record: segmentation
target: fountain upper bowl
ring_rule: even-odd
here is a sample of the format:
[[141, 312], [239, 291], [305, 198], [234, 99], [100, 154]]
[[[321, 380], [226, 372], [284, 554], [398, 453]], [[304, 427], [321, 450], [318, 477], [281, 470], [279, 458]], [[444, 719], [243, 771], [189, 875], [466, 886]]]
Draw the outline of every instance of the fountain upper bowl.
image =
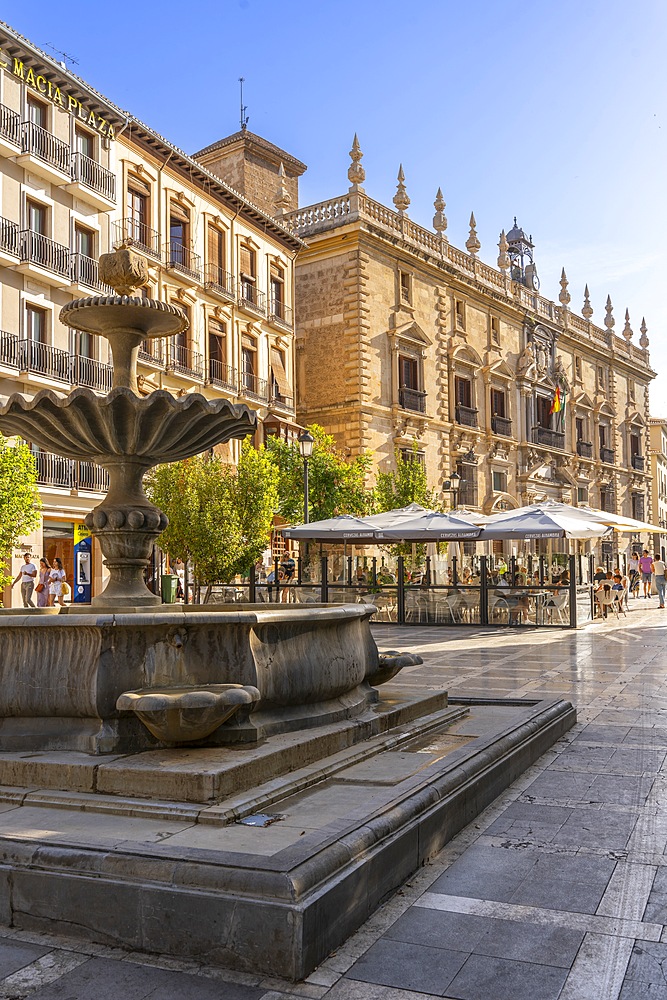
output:
[[115, 334], [129, 330], [134, 331], [143, 338], [170, 337], [188, 330], [189, 322], [184, 312], [178, 307], [158, 300], [124, 295], [94, 296], [78, 299], [64, 305], [60, 312], [60, 319], [68, 326], [80, 331], [102, 335], [113, 344]]

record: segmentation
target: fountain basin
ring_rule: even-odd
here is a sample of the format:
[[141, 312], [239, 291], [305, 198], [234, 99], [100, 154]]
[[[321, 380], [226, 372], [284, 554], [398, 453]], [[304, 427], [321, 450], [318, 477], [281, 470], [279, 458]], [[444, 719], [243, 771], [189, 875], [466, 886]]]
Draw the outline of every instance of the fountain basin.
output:
[[150, 688], [122, 693], [117, 702], [117, 708], [122, 711], [132, 711], [152, 734], [162, 742], [183, 743], [197, 741], [206, 738], [243, 706], [250, 708], [261, 698], [257, 688], [235, 684], [216, 684], [205, 688], [187, 687]]
[[131, 752], [172, 744], [149, 733], [132, 711], [120, 711], [117, 706], [118, 698], [127, 691], [234, 684], [257, 688], [261, 697], [255, 705], [246, 706], [208, 737], [209, 744], [236, 742], [254, 743], [273, 733], [315, 726], [357, 715], [377, 696], [367, 679], [378, 672], [378, 652], [369, 627], [373, 606], [357, 605], [287, 607], [245, 606], [231, 610], [145, 611], [130, 613], [73, 613], [39, 616], [29, 614], [3, 615], [0, 620], [0, 750], [75, 750], [93, 753]]

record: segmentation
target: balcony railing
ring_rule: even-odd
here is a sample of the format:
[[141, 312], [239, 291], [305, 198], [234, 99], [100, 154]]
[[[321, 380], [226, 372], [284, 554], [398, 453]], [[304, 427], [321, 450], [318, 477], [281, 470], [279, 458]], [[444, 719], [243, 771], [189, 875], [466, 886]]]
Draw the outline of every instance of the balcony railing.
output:
[[241, 394], [247, 397], [250, 397], [265, 401], [269, 398], [267, 381], [249, 372], [243, 372], [241, 378]]
[[279, 299], [272, 298], [270, 302], [269, 315], [269, 321], [276, 322], [291, 328], [293, 327], [293, 313], [292, 308]]
[[18, 360], [21, 371], [43, 374], [47, 376], [67, 383], [71, 382], [71, 357], [68, 352], [37, 341], [29, 340], [20, 340], [19, 345]]
[[244, 307], [254, 312], [265, 315], [265, 296], [263, 292], [258, 289], [253, 285], [242, 281], [239, 292], [239, 304]]
[[638, 471], [644, 471], [645, 465], [644, 456], [637, 454], [632, 454], [631, 460], [632, 468]]
[[37, 468], [37, 482], [42, 485], [49, 485], [72, 490], [77, 489], [95, 492], [105, 492], [108, 488], [108, 473], [100, 466], [88, 461], [80, 462], [43, 451], [33, 452]]
[[160, 260], [160, 240], [159, 233], [134, 218], [125, 218], [114, 223], [114, 249], [123, 246], [131, 246], [156, 259]]
[[399, 405], [405, 409], [421, 413], [426, 413], [426, 403], [427, 393], [425, 392], [408, 387], [399, 387]]
[[20, 146], [20, 116], [15, 112], [3, 104], [0, 104], [0, 135], [11, 142], [16, 146]]
[[138, 359], [149, 364], [160, 366], [164, 365], [165, 359], [162, 341], [156, 338], [142, 341], [139, 351]]
[[461, 404], [457, 404], [456, 409], [456, 421], [457, 423], [465, 426], [476, 427], [478, 426], [478, 410]]
[[581, 457], [589, 459], [593, 457], [593, 447], [591, 442], [587, 442], [579, 440], [576, 445], [577, 454]]
[[19, 338], [15, 335], [0, 330], [0, 364], [2, 364], [18, 368], [19, 364]]
[[0, 250], [18, 257], [19, 255], [19, 228], [18, 224], [0, 216]]
[[69, 249], [42, 235], [30, 230], [23, 230], [20, 234], [20, 261], [31, 263], [41, 267], [69, 280], [70, 276], [70, 253]]
[[186, 346], [170, 343], [168, 347], [167, 369], [184, 374], [195, 379], [203, 379], [204, 375], [204, 361], [203, 356], [199, 353]]
[[113, 378], [113, 367], [91, 358], [80, 355], [73, 355], [71, 359], [71, 380], [73, 384], [107, 392], [111, 391]]
[[224, 270], [217, 265], [210, 263], [206, 265], [205, 274], [205, 287], [213, 292], [230, 300], [234, 300], [234, 278], [232, 274]]
[[74, 252], [71, 256], [71, 279], [76, 283], [101, 292], [105, 294], [114, 294], [111, 287], [100, 281], [99, 276], [99, 272], [98, 261], [83, 254]]
[[614, 450], [610, 448], [606, 447], [600, 447], [600, 458], [603, 464], [614, 464]]
[[208, 364], [208, 372], [207, 383], [235, 392], [238, 390], [238, 374], [236, 369], [226, 364], [214, 359], [209, 359]]
[[21, 151], [34, 156], [65, 174], [70, 175], [71, 163], [71, 153], [69, 145], [56, 137], [50, 132], [32, 122], [21, 122]]
[[563, 449], [565, 441], [565, 436], [564, 432], [542, 427], [538, 425], [533, 428], [533, 442], [537, 444], [544, 445], [552, 448]]
[[492, 432], [501, 436], [511, 437], [512, 431], [512, 422], [510, 418], [508, 418], [494, 414], [491, 420]]
[[293, 410], [294, 406], [294, 400], [293, 396], [281, 393], [276, 385], [272, 387], [270, 392], [269, 403], [274, 406], [289, 410]]
[[116, 178], [114, 174], [95, 160], [79, 152], [75, 152], [72, 157], [72, 165], [71, 172], [72, 180], [78, 182], [112, 202], [116, 202]]
[[189, 245], [172, 240], [165, 244], [164, 253], [165, 265], [167, 269], [172, 269], [196, 281], [201, 281], [202, 274], [201, 261], [201, 257], [193, 251]]

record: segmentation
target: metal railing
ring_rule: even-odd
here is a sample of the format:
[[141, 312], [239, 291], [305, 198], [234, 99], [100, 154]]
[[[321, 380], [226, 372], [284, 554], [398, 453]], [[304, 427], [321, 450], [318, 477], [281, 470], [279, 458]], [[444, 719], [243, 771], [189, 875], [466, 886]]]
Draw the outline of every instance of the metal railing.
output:
[[70, 279], [70, 252], [68, 248], [42, 235], [31, 230], [22, 230], [20, 234], [20, 258], [22, 262], [31, 263], [50, 271], [68, 280]]
[[563, 449], [565, 442], [565, 436], [564, 432], [538, 426], [533, 427], [533, 443], [547, 446], [553, 448]]
[[399, 388], [399, 404], [402, 408], [421, 413], [426, 413], [426, 405], [427, 393], [423, 391], [408, 387], [403, 386]]
[[8, 365], [14, 367], [19, 367], [19, 338], [15, 335], [0, 330], [0, 364]]
[[19, 228], [18, 224], [10, 220], [0, 217], [0, 250], [18, 257], [19, 255]]
[[269, 397], [268, 388], [268, 382], [249, 372], [243, 372], [241, 376], [241, 382], [240, 389], [242, 395], [248, 396], [262, 400], [267, 401]]
[[11, 142], [16, 146], [20, 145], [20, 115], [3, 104], [0, 104], [0, 135]]
[[614, 464], [614, 450], [610, 448], [606, 447], [600, 447], [600, 460], [605, 464]]
[[71, 151], [69, 145], [56, 137], [50, 132], [32, 122], [21, 122], [21, 152], [29, 154], [52, 166], [65, 174], [70, 175], [71, 163]]
[[232, 274], [226, 271], [217, 265], [210, 263], [205, 267], [205, 287], [213, 292], [230, 300], [234, 300], [234, 278]]
[[165, 244], [164, 251], [165, 267], [176, 271], [196, 281], [201, 281], [202, 274], [201, 257], [193, 251], [190, 245], [171, 240]]
[[473, 427], [478, 427], [478, 409], [458, 404], [457, 403], [455, 413], [456, 422], [461, 425]]
[[280, 323], [292, 329], [293, 324], [293, 312], [291, 307], [287, 305], [281, 300], [277, 298], [271, 298], [268, 317], [270, 321]]
[[95, 160], [78, 151], [72, 155], [71, 176], [72, 180], [79, 183], [102, 196], [111, 202], [116, 203], [116, 178], [114, 174]]
[[43, 451], [33, 451], [37, 469], [37, 482], [41, 485], [49, 485], [73, 490], [77, 489], [95, 492], [105, 492], [108, 488], [109, 479], [106, 470], [92, 462], [86, 461], [77, 461]]
[[240, 306], [263, 315], [265, 314], [265, 297], [264, 293], [251, 284], [242, 281], [240, 287], [238, 301]]
[[491, 419], [492, 432], [501, 436], [511, 437], [512, 431], [512, 419], [494, 414]]
[[98, 261], [83, 254], [74, 252], [71, 256], [71, 280], [77, 283], [98, 291], [102, 291], [106, 294], [114, 294], [112, 288], [99, 280], [99, 268]]
[[25, 339], [18, 342], [18, 363], [21, 371], [37, 373], [68, 383], [71, 379], [71, 356], [68, 352], [40, 342]]
[[72, 355], [71, 360], [71, 380], [73, 385], [84, 386], [106, 392], [111, 391], [113, 379], [113, 367], [91, 358], [80, 355]]
[[591, 442], [587, 442], [579, 440], [576, 445], [577, 454], [581, 457], [590, 459], [593, 455], [593, 447]]
[[164, 366], [165, 359], [162, 341], [157, 338], [153, 338], [142, 341], [139, 351], [138, 359], [147, 363], [159, 366]]
[[637, 454], [632, 454], [631, 460], [632, 468], [638, 471], [644, 471], [645, 463], [644, 456]]
[[294, 406], [294, 400], [293, 396], [289, 396], [281, 393], [276, 385], [271, 388], [269, 401], [272, 405], [280, 407], [284, 409], [293, 410]]
[[131, 246], [156, 259], [160, 260], [160, 237], [158, 232], [134, 218], [126, 218], [114, 222], [114, 249], [123, 246]]
[[207, 383], [236, 392], [238, 389], [238, 374], [236, 369], [231, 366], [214, 359], [209, 359], [208, 364], [208, 370]]
[[204, 379], [204, 360], [202, 354], [194, 351], [189, 347], [169, 342], [168, 349], [167, 368], [173, 371], [185, 374], [194, 379]]

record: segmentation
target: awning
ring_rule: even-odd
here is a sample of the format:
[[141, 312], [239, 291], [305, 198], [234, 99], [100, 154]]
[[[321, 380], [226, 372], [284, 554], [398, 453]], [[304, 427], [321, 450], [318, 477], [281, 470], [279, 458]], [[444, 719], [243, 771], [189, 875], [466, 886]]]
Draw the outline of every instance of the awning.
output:
[[290, 384], [283, 362], [281, 352], [273, 346], [270, 351], [270, 360], [271, 368], [281, 396], [288, 397], [292, 395]]

